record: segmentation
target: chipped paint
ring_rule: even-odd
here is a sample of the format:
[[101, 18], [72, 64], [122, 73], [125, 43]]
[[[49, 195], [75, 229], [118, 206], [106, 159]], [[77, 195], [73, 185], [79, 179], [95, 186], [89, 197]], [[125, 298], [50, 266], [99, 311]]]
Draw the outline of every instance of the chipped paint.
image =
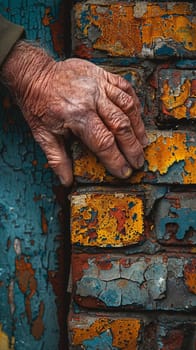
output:
[[196, 192], [193, 191], [190, 193], [183, 192], [179, 193], [170, 193], [160, 200], [156, 207], [155, 227], [157, 239], [162, 243], [165, 244], [196, 245]]
[[[42, 349], [53, 350], [58, 346], [65, 349], [67, 345], [65, 338], [65, 320], [67, 312], [65, 312], [65, 281], [62, 269], [68, 269], [68, 258], [65, 264], [64, 241], [65, 227], [61, 226], [59, 220], [60, 207], [53, 189], [58, 182], [56, 177], [48, 167], [47, 161], [39, 146], [35, 143], [29, 128], [20, 112], [6, 91], [1, 86], [0, 97], [0, 155], [1, 177], [0, 206], [0, 228], [1, 232], [0, 251], [0, 306], [1, 342], [4, 338], [1, 350]], [[4, 0], [1, 4], [1, 14], [8, 19], [25, 27], [26, 38], [31, 41], [37, 41], [41, 46], [46, 48], [54, 58], [65, 57], [65, 30], [61, 30], [65, 24], [65, 8], [67, 8], [67, 2], [47, 0], [43, 2], [32, 0], [27, 1], [17, 0], [10, 1]], [[58, 253], [60, 249], [63, 251], [60, 264]], [[51, 280], [49, 275], [51, 271], [57, 276]], [[60, 192], [64, 193], [62, 187]]]
[[[74, 25], [76, 26], [74, 42], [74, 48], [81, 57], [80, 49], [80, 45], [84, 45], [88, 48], [93, 48], [92, 57], [101, 56], [128, 56], [153, 57], [160, 56], [164, 57], [171, 56], [187, 56], [191, 57], [195, 54], [196, 46], [194, 38], [196, 34], [196, 25], [193, 16], [193, 4], [185, 2], [181, 3], [173, 3], [172, 6], [162, 3], [153, 4], [153, 3], [124, 4], [122, 5], [115, 2], [108, 4], [101, 1], [94, 4], [87, 2], [83, 4], [77, 3], [74, 7]], [[88, 35], [92, 28], [96, 28], [96, 36], [92, 37]]]
[[195, 75], [195, 71], [189, 70], [174, 70], [168, 69], [166, 70], [161, 70], [159, 74], [159, 88], [162, 93], [160, 96], [162, 103], [162, 110], [163, 114], [171, 116], [177, 119], [181, 119], [186, 118], [187, 120], [196, 118], [196, 93], [194, 88], [196, 81], [194, 77]]
[[[68, 10], [68, 7], [67, 10], [65, 4], [66, 3], [62, 2], [59, 5], [59, 10], [58, 17], [57, 17], [53, 15], [53, 10], [51, 6], [47, 6], [44, 8], [44, 12], [43, 16], [41, 20], [43, 25], [50, 28], [52, 42], [53, 44], [53, 50], [57, 53], [59, 57], [64, 58], [66, 53], [66, 49], [65, 45], [66, 41], [66, 37], [67, 37], [69, 32], [69, 28], [66, 28], [66, 32], [64, 29], [66, 14]], [[51, 3], [49, 0], [49, 4], [51, 5]]]
[[[124, 309], [133, 308], [151, 310], [193, 310], [196, 305], [196, 296], [189, 292], [184, 283], [183, 272], [188, 264], [194, 265], [194, 258], [189, 258], [174, 256], [159, 255], [139, 257], [108, 254], [95, 254], [73, 254], [73, 265], [78, 267], [72, 270], [73, 276], [74, 300], [81, 306], [88, 306], [88, 308], [97, 308], [101, 309], [108, 308]], [[105, 262], [110, 263], [109, 269], [105, 270], [102, 266]], [[177, 284], [178, 288], [174, 294], [173, 290]]]
[[[180, 132], [175, 131], [171, 132], [167, 131], [153, 131], [149, 132], [148, 131], [149, 143], [145, 150], [145, 160], [144, 170], [134, 172], [129, 181], [125, 181], [123, 182], [138, 183], [142, 182], [147, 183], [167, 183], [174, 184], [172, 183], [189, 184], [196, 184], [196, 174], [195, 170], [196, 154], [196, 138], [194, 132]], [[111, 177], [95, 156], [83, 146], [77, 146], [73, 148], [74, 156], [74, 174], [79, 182], [118, 182], [118, 180]]]
[[72, 195], [71, 200], [71, 236], [72, 244], [91, 246], [98, 246], [105, 247], [109, 246], [118, 247], [138, 243], [141, 241], [143, 233], [143, 203], [141, 198], [134, 195], [120, 193], [91, 193], [75, 195]]
[[180, 162], [184, 162], [184, 172], [182, 175], [182, 183], [196, 183], [195, 163], [196, 159], [196, 147], [194, 144], [193, 146], [189, 145], [189, 136], [190, 135], [176, 132], [169, 136], [162, 135], [157, 137], [156, 141], [152, 142], [146, 149], [145, 153], [145, 157], [148, 164], [148, 170], [154, 172], [158, 171], [162, 175], [166, 174], [169, 170], [172, 165]]
[[121, 350], [127, 350], [127, 348], [134, 350], [136, 350], [139, 336], [139, 332], [141, 325], [140, 320], [132, 318], [128, 319], [126, 318], [114, 320], [106, 318], [99, 318], [86, 327], [82, 328], [75, 327], [72, 331], [73, 333], [72, 344], [75, 345], [91, 346], [93, 350], [94, 348], [101, 349], [101, 345], [105, 347], [110, 345], [113, 348], [117, 348]]

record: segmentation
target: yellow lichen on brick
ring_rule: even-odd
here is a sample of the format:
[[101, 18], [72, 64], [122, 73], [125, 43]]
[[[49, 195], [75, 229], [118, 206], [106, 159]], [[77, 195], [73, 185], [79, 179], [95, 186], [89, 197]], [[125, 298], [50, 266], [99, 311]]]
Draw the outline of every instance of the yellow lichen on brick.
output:
[[95, 49], [105, 50], [114, 55], [123, 55], [130, 56], [142, 50], [142, 41], [140, 31], [140, 23], [137, 18], [134, 17], [133, 10], [133, 6], [121, 6], [120, 8], [118, 4], [116, 5], [111, 5], [102, 15], [99, 13], [99, 9], [96, 5], [92, 5], [91, 10], [92, 11], [91, 24], [98, 27], [101, 31], [101, 35], [96, 41], [93, 45]]
[[[152, 176], [158, 176], [157, 173], [164, 177], [165, 174], [169, 173], [170, 167], [179, 162], [183, 162], [181, 169], [182, 184], [196, 184], [196, 178], [195, 166], [196, 160], [196, 148], [194, 144], [194, 136], [188, 136], [184, 133], [176, 132], [171, 133], [165, 132], [148, 132], [149, 144], [144, 151], [145, 151], [145, 159], [146, 161], [145, 170], [134, 171], [130, 179], [126, 180], [126, 183], [141, 183], [144, 177], [148, 176], [149, 172], [152, 172]], [[91, 182], [113, 182], [118, 180], [109, 175], [104, 167], [91, 152], [85, 150], [74, 162], [74, 175]]]
[[88, 177], [94, 181], [98, 180], [101, 181], [107, 179], [109, 182], [112, 178], [113, 177], [109, 175], [107, 177], [106, 172], [106, 170], [102, 164], [97, 160], [96, 156], [91, 153], [90, 151], [86, 150], [85, 151], [85, 156], [83, 153], [82, 157], [78, 157], [78, 158], [74, 160], [74, 172], [75, 176], [88, 178]]
[[160, 98], [162, 101], [164, 110], [166, 109], [169, 113], [169, 115], [174, 117], [178, 119], [187, 118], [189, 118], [188, 117], [192, 119], [196, 118], [196, 106], [195, 102], [191, 102], [193, 106], [189, 107], [188, 106], [187, 102], [189, 98], [193, 97], [195, 97], [191, 95], [191, 83], [188, 79], [180, 86], [179, 86], [175, 89], [170, 87], [168, 81], [165, 81], [162, 88], [163, 92]]
[[[143, 38], [143, 43], [148, 45], [152, 45], [152, 43], [158, 40], [167, 40], [171, 39], [180, 44], [184, 46], [187, 50], [192, 51], [196, 50], [196, 43], [193, 39], [196, 34], [196, 24], [189, 21], [189, 19], [184, 16], [175, 15], [175, 8], [174, 11], [167, 11], [168, 17], [167, 19], [161, 17], [161, 13], [159, 16], [151, 17], [147, 15], [147, 17], [145, 21], [145, 25], [142, 32]], [[161, 11], [162, 15], [166, 14], [165, 11]], [[157, 6], [157, 10], [161, 9]]]
[[[185, 3], [168, 6], [160, 6], [157, 4], [142, 4], [142, 6], [129, 4], [123, 4], [123, 6], [114, 3], [109, 5], [99, 4], [88, 4], [84, 5], [80, 4], [75, 4], [76, 24], [87, 38], [88, 32], [91, 27], [97, 28], [100, 34], [92, 43], [93, 49], [104, 50], [114, 56], [130, 56], [141, 53], [143, 49], [153, 49], [155, 42], [160, 47], [162, 42], [172, 41], [178, 43], [186, 49], [190, 51], [196, 50], [196, 41], [192, 39], [196, 36], [196, 22], [189, 20], [188, 15], [192, 15], [192, 9], [191, 5]], [[83, 18], [82, 14], [84, 15], [85, 19]]]
[[141, 198], [125, 194], [110, 194], [106, 193], [100, 194], [96, 193], [90, 194], [83, 194], [72, 196], [72, 233], [71, 238], [73, 244], [78, 244], [90, 246], [123, 246], [140, 242], [143, 232], [143, 203]]
[[148, 163], [148, 170], [153, 172], [158, 171], [162, 175], [167, 173], [169, 169], [173, 164], [177, 162], [184, 161], [185, 165], [184, 167], [187, 173], [183, 176], [185, 181], [188, 174], [190, 183], [195, 183], [195, 177], [196, 179], [195, 171], [189, 174], [189, 167], [191, 171], [196, 159], [196, 148], [192, 146], [187, 147], [186, 142], [186, 135], [181, 133], [173, 133], [172, 137], [166, 136], [160, 136], [146, 148], [145, 157]]
[[112, 336], [112, 346], [116, 347], [121, 350], [125, 350], [129, 349], [136, 350], [137, 348], [137, 343], [139, 332], [141, 325], [139, 320], [135, 319], [126, 319], [110, 320], [106, 318], [101, 318], [96, 320], [87, 328], [73, 328], [73, 336], [72, 345], [81, 345], [86, 340], [92, 339], [96, 337], [100, 336], [100, 334], [107, 331], [111, 332]]
[[185, 81], [180, 88], [180, 92], [177, 95], [170, 92], [170, 88], [168, 82], [169, 81], [165, 81], [163, 85], [163, 93], [161, 97], [160, 98], [163, 102], [165, 106], [168, 110], [173, 109], [177, 107], [182, 106], [187, 99], [190, 95], [190, 90], [191, 84], [189, 80], [185, 80]]

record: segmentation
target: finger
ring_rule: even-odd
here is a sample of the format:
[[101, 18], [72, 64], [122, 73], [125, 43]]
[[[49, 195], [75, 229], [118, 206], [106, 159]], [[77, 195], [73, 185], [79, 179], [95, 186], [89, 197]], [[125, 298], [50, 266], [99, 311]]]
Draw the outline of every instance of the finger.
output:
[[136, 136], [131, 124], [131, 122], [127, 115], [117, 106], [113, 104], [110, 100], [105, 97], [101, 97], [98, 103], [98, 111], [100, 116], [109, 129], [114, 135], [117, 141], [119, 147], [121, 151], [126, 158], [130, 165], [135, 168], [139, 168], [143, 165], [144, 161], [144, 157], [143, 148]]
[[134, 96], [131, 96], [122, 90], [116, 87], [114, 87], [110, 84], [106, 84], [105, 89], [106, 89], [106, 93], [109, 99], [123, 111], [128, 117], [131, 123], [131, 125], [136, 136], [139, 141], [143, 147], [146, 147], [148, 143], [148, 139], [145, 130], [144, 124], [141, 117], [141, 110], [140, 105], [138, 109], [137, 105], [137, 101]]
[[55, 135], [41, 127], [32, 130], [35, 140], [39, 143], [47, 158], [49, 166], [52, 168], [55, 173], [59, 178], [62, 184], [68, 187], [72, 184], [73, 181], [72, 164], [71, 160], [65, 150], [64, 140], [63, 136]]
[[84, 144], [86, 144], [89, 149], [98, 157], [101, 162], [111, 174], [117, 177], [122, 178], [127, 178], [131, 175], [132, 171], [130, 166], [125, 158], [118, 148], [113, 134], [107, 128], [100, 119], [97, 114], [92, 111], [88, 116], [88, 123], [84, 126], [83, 130], [79, 129], [76, 127], [72, 129], [75, 134], [80, 137]]
[[117, 74], [112, 73], [105, 71], [104, 70], [105, 74], [105, 79], [106, 79], [108, 83], [112, 84], [112, 85], [117, 87], [125, 92], [131, 96], [132, 96], [135, 98], [137, 107], [139, 108], [140, 107], [140, 103], [138, 98], [133, 87], [132, 87], [131, 83], [129, 83], [126, 79], [121, 76]]

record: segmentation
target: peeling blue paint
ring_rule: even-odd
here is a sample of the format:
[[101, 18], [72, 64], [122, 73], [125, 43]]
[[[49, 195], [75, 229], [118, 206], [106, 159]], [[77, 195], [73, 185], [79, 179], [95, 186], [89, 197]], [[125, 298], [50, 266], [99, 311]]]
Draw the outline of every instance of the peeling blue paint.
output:
[[[57, 312], [56, 297], [53, 288], [48, 279], [48, 272], [58, 270], [57, 251], [59, 244], [57, 237], [61, 231], [58, 215], [60, 209], [53, 192], [52, 186], [59, 183], [51, 170], [45, 167], [46, 159], [39, 146], [35, 143], [30, 130], [16, 105], [12, 104], [4, 109], [3, 105], [4, 99], [9, 97], [6, 90], [1, 89], [0, 116], [0, 156], [1, 178], [0, 205], [0, 299], [0, 321], [6, 334], [15, 338], [14, 350], [36, 350], [40, 349], [54, 350], [58, 347], [60, 336]], [[61, 2], [48, 0], [43, 2], [31, 0], [27, 1], [6, 1], [0, 2], [0, 12], [8, 19], [25, 26], [27, 40], [37, 40], [56, 57], [52, 44], [50, 28], [42, 24], [42, 20], [46, 7], [50, 7], [53, 15], [57, 16], [59, 8]], [[37, 290], [30, 300], [30, 304], [33, 321], [38, 317], [40, 302], [44, 302], [44, 312], [43, 317], [44, 331], [41, 339], [36, 339], [32, 334], [25, 307], [25, 297], [20, 288], [16, 277], [15, 264], [16, 257], [23, 254], [34, 270]], [[44, 211], [48, 225], [48, 233], [43, 233], [41, 218], [41, 207]], [[12, 294], [12, 305], [8, 298], [9, 287], [12, 282], [13, 287]], [[32, 165], [35, 159], [37, 164]], [[18, 241], [18, 247], [14, 246]]]
[[[187, 198], [185, 193], [184, 197], [180, 201], [181, 208], [177, 208], [173, 207], [172, 203], [167, 199], [162, 199], [159, 204], [157, 209], [156, 224], [156, 230], [158, 239], [161, 239], [166, 241], [174, 235], [177, 240], [182, 240], [186, 239], [186, 235], [190, 232], [190, 237], [187, 238], [190, 244], [196, 244], [196, 197]], [[167, 230], [167, 224], [171, 224], [175, 225], [175, 231], [172, 231], [172, 228]]]
[[100, 334], [100, 336], [95, 337], [91, 339], [87, 340], [84, 341], [83, 344], [85, 350], [106, 350], [112, 350], [110, 349], [116, 350], [120, 350], [112, 345], [113, 339], [113, 337], [110, 331], [108, 330]]

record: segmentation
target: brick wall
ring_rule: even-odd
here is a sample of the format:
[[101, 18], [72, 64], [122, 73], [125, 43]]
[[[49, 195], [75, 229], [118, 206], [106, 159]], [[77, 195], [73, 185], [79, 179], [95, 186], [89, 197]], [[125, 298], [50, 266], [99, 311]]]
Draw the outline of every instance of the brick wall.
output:
[[196, 319], [195, 315], [196, 299], [196, 195], [196, 63], [196, 7], [194, 1], [174, 2], [149, 2], [91, 0], [74, 2], [72, 22], [73, 55], [91, 60], [108, 70], [122, 75], [133, 84], [142, 104], [143, 116], [150, 142], [145, 151], [145, 164], [142, 170], [136, 171], [130, 179], [122, 182], [110, 175], [89, 150], [79, 143], [73, 144], [74, 169], [77, 185], [71, 196], [72, 285], [72, 304], [69, 316], [69, 335], [70, 349], [171, 350], [196, 350]]

